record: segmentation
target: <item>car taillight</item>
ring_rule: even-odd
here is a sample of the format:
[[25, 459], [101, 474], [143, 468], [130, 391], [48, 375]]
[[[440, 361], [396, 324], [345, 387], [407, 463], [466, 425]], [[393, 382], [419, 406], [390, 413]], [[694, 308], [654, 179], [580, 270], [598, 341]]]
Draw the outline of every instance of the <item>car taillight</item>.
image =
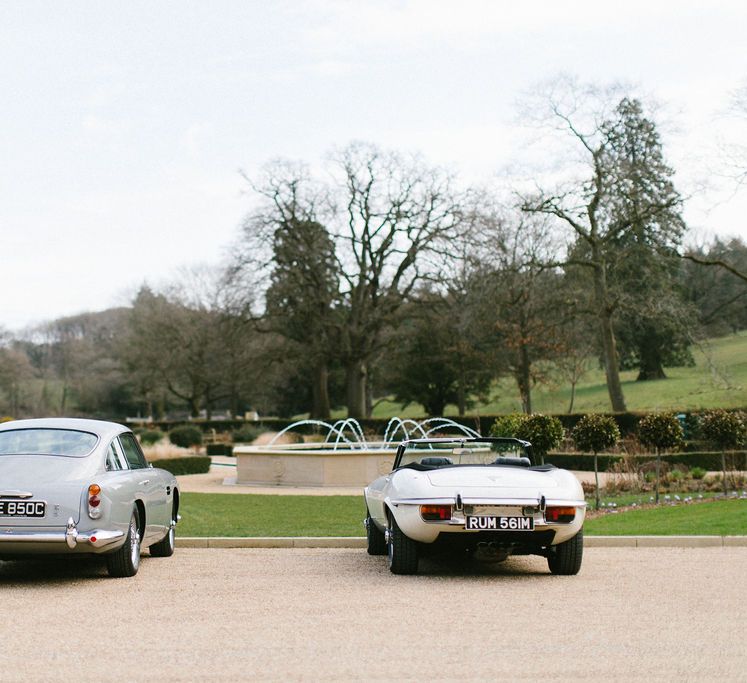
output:
[[547, 522], [560, 523], [570, 523], [575, 519], [576, 511], [576, 507], [563, 507], [547, 506], [545, 513], [545, 518]]
[[452, 505], [420, 505], [420, 513], [423, 520], [430, 521], [450, 520], [452, 515]]
[[95, 519], [101, 516], [101, 511], [99, 508], [101, 501], [99, 496], [101, 489], [99, 485], [95, 484], [91, 484], [88, 489], [88, 514], [90, 518]]

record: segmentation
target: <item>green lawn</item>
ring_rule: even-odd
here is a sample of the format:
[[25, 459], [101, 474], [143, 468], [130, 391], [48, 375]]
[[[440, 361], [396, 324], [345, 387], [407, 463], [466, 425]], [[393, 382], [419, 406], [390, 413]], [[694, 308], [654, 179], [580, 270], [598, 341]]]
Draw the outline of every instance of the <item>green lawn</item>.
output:
[[[696, 364], [693, 368], [666, 368], [667, 379], [647, 382], [636, 382], [637, 371], [622, 372], [623, 389], [629, 411], [675, 409], [676, 410], [739, 407], [747, 406], [747, 330], [734, 335], [707, 340], [700, 346], [692, 349]], [[573, 412], [602, 412], [611, 410], [603, 372], [594, 361], [589, 360], [590, 369], [578, 384]], [[546, 373], [553, 381], [536, 386], [533, 391], [533, 407], [536, 412], [553, 413], [567, 413], [570, 399], [570, 387], [549, 367]], [[489, 402], [474, 406], [470, 413], [495, 414], [521, 411], [521, 405], [515, 383], [511, 378], [504, 378], [494, 385]], [[373, 417], [384, 418], [397, 415], [401, 417], [423, 417], [423, 407], [414, 403], [403, 410], [398, 404], [387, 401], [377, 404]], [[449, 405], [445, 411], [446, 416], [457, 415], [457, 407]], [[333, 417], [345, 417], [345, 410], [340, 410]]]
[[364, 536], [363, 520], [365, 516], [365, 507], [362, 496], [306, 496], [284, 495], [255, 495], [184, 493], [182, 497], [180, 511], [182, 518], [178, 526], [178, 535], [186, 536]]
[[[179, 536], [364, 536], [362, 521], [366, 513], [362, 496], [325, 496], [239, 495], [186, 493], [182, 495], [181, 518], [178, 528]], [[585, 522], [586, 534], [594, 535], [747, 535], [747, 500], [727, 500], [676, 506], [661, 505], [657, 508], [611, 514]]]
[[724, 500], [687, 505], [667, 506], [609, 514], [586, 522], [584, 528], [587, 535], [747, 535], [747, 500]]

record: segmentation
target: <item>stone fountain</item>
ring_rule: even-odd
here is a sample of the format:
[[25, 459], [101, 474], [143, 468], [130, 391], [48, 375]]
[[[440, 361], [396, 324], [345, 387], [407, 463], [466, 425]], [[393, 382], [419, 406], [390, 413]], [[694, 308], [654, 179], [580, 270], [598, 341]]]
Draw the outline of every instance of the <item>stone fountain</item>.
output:
[[[381, 441], [368, 441], [359, 423], [354, 419], [340, 420], [332, 424], [318, 420], [302, 420], [295, 422], [277, 434], [268, 444], [236, 447], [234, 453], [237, 459], [237, 484], [248, 485], [310, 487], [351, 487], [364, 486], [391, 469], [397, 446], [403, 439], [426, 438], [435, 434], [461, 434], [468, 437], [479, 436], [476, 431], [447, 418], [431, 418], [421, 421], [395, 417], [390, 420]], [[288, 444], [280, 442], [285, 434], [305, 426], [313, 426], [325, 434], [322, 442]]]

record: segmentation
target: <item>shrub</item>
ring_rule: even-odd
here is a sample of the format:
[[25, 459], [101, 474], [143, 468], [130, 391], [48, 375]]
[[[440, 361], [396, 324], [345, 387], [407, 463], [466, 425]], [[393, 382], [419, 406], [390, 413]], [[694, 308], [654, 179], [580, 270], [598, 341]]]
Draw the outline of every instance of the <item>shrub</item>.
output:
[[683, 430], [680, 422], [673, 413], [652, 413], [643, 417], [638, 423], [639, 438], [642, 444], [654, 448], [658, 451], [665, 450], [677, 450], [683, 442]]
[[685, 471], [678, 469], [673, 469], [668, 476], [669, 480], [676, 483], [680, 482], [685, 479]]
[[676, 449], [683, 443], [683, 430], [679, 419], [672, 413], [651, 413], [640, 420], [638, 425], [640, 442], [645, 445], [652, 446], [656, 449], [656, 469], [655, 498], [657, 505], [659, 501], [659, 489], [661, 460], [660, 455], [662, 449]]
[[0, 416], [0, 423], [4, 423], [9, 422], [14, 420], [14, 418], [10, 416]]
[[199, 474], [208, 472], [211, 464], [210, 458], [205, 456], [191, 456], [193, 457], [173, 458], [162, 460], [156, 460], [152, 462], [153, 466], [166, 470], [175, 475]]
[[578, 448], [583, 451], [590, 451], [594, 452], [595, 500], [596, 508], [599, 509], [600, 503], [598, 469], [598, 452], [614, 446], [620, 438], [620, 432], [616, 422], [609, 416], [598, 414], [590, 414], [584, 416], [573, 429], [572, 437]]
[[577, 448], [582, 451], [597, 453], [615, 445], [620, 438], [620, 431], [614, 419], [609, 416], [600, 414], [590, 414], [583, 417], [572, 430], [572, 437]]
[[174, 445], [186, 448], [196, 446], [201, 444], [203, 439], [202, 431], [197, 427], [189, 425], [184, 425], [171, 430], [168, 435], [170, 440]]
[[518, 435], [521, 433], [523, 424], [527, 421], [528, 416], [524, 414], [508, 414], [497, 418], [490, 429], [489, 435], [499, 437], [506, 437], [525, 438]]
[[705, 469], [699, 467], [695, 467], [690, 470], [690, 476], [695, 480], [702, 480], [706, 476], [707, 472]]
[[151, 445], [156, 443], [162, 439], [165, 436], [163, 432], [159, 430], [150, 430], [146, 429], [141, 431], [139, 435], [141, 443], [147, 445]]
[[258, 428], [246, 425], [232, 432], [232, 443], [251, 443], [258, 437], [261, 432]]
[[701, 418], [701, 432], [706, 439], [721, 450], [735, 449], [747, 441], [747, 418], [742, 412], [731, 412], [723, 410], [715, 410], [707, 413]]
[[528, 441], [532, 444], [533, 450], [543, 461], [547, 452], [560, 444], [564, 436], [564, 429], [561, 422], [556, 417], [540, 414], [525, 415], [521, 414], [510, 414], [498, 418], [490, 429], [490, 436], [513, 437]]
[[721, 463], [723, 487], [724, 494], [728, 493], [726, 457], [725, 451], [730, 448], [734, 448], [744, 443], [747, 439], [747, 420], [744, 414], [739, 412], [730, 412], [722, 410], [716, 410], [706, 413], [701, 419], [701, 431], [704, 437], [722, 450]]
[[531, 442], [534, 451], [544, 462], [544, 456], [552, 449], [558, 446], [564, 437], [564, 430], [561, 422], [556, 418], [552, 416], [540, 414], [533, 414], [526, 417], [520, 425], [518, 437]]

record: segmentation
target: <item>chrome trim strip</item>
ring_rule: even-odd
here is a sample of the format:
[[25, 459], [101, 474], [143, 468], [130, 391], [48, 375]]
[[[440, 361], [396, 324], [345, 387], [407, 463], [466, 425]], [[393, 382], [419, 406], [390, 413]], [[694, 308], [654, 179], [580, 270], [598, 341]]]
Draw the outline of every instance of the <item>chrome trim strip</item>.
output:
[[[515, 507], [526, 506], [538, 507], [538, 498], [470, 498], [462, 496], [462, 505], [509, 506]], [[433, 504], [453, 504], [455, 500], [453, 497], [428, 497], [419, 499], [414, 498], [394, 499], [390, 501], [392, 505], [408, 504], [412, 505]], [[562, 500], [546, 499], [546, 505], [551, 506], [560, 506], [587, 507], [586, 501], [572, 500]]]
[[0, 498], [19, 498], [24, 499], [33, 497], [33, 493], [15, 489], [13, 490], [6, 490], [0, 491]]
[[[66, 543], [69, 548], [73, 549], [80, 543], [88, 544], [96, 548], [105, 547], [124, 537], [124, 531], [96, 530], [79, 534], [72, 518], [69, 518], [65, 532], [45, 532], [26, 531], [20, 533], [5, 529], [0, 531], [0, 543]], [[90, 540], [95, 537], [95, 541]]]

